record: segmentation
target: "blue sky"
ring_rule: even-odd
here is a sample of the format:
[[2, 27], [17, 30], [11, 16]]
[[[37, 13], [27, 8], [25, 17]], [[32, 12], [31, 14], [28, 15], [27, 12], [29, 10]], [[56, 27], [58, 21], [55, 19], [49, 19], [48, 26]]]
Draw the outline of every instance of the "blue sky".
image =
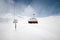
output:
[[[48, 16], [60, 14], [60, 0], [14, 0], [15, 4], [19, 6], [22, 6], [20, 4], [24, 5], [28, 5], [26, 6], [30, 5], [34, 8], [38, 15], [38, 16], [45, 17], [43, 16]], [[20, 5], [18, 5], [18, 4], [19, 4]]]
[[[5, 13], [13, 12], [14, 10], [13, 8], [15, 4], [15, 9], [16, 14], [21, 14], [19, 15], [23, 14], [20, 12], [23, 12], [25, 8], [26, 8], [30, 5], [34, 10], [35, 8], [35, 11], [38, 17], [42, 17], [54, 15], [59, 15], [60, 13], [60, 0], [2, 0], [4, 1], [0, 0], [2, 1], [0, 4], [1, 4], [0, 7], [1, 5], [0, 9], [0, 13], [7, 14]], [[23, 15], [28, 16], [26, 14]], [[2, 8], [1, 9], [1, 7], [2, 7]], [[13, 11], [11, 11], [11, 10], [12, 10]], [[30, 14], [30, 16], [31, 16], [31, 15]]]

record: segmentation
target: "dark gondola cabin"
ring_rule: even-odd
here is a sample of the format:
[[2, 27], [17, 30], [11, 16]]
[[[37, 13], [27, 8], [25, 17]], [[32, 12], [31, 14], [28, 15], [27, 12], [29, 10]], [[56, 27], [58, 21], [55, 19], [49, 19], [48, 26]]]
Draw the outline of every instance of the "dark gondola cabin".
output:
[[33, 14], [33, 18], [30, 18], [28, 21], [29, 24], [38, 24], [38, 22], [36, 18], [35, 19], [35, 14]]
[[28, 21], [29, 24], [38, 24], [38, 22], [36, 18], [30, 18]]

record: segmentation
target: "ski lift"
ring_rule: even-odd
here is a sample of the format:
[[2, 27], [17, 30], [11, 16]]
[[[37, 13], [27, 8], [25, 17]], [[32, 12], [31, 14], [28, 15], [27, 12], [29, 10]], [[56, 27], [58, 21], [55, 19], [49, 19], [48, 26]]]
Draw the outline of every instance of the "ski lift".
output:
[[[36, 18], [30, 18], [28, 21], [29, 24], [38, 24], [38, 22]], [[33, 16], [35, 15], [34, 13]]]
[[33, 24], [37, 24], [38, 22], [36, 18], [30, 18], [28, 21], [28, 23]]
[[14, 17], [13, 23], [15, 24], [15, 29], [16, 31], [17, 24], [18, 23], [16, 18], [15, 20], [15, 3], [14, 6], [14, 15], [13, 13]]
[[15, 25], [15, 30], [17, 26], [17, 22], [18, 23], [16, 19], [15, 18], [13, 22]]
[[13, 23], [17, 23], [17, 21], [18, 20], [14, 19]]

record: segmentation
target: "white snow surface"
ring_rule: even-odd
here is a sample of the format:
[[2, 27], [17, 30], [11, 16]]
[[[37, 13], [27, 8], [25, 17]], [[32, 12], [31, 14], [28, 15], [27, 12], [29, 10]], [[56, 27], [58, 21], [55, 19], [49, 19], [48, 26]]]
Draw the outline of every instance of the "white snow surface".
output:
[[[0, 25], [0, 40], [60, 40], [60, 16], [51, 16], [47, 17], [37, 18], [38, 22], [38, 24], [30, 24], [28, 23], [29, 17], [23, 16], [21, 18], [16, 16], [16, 18], [18, 21], [16, 31], [14, 27], [13, 19], [12, 15], [8, 15], [8, 17], [6, 14], [4, 18], [9, 18], [10, 19], [9, 22], [1, 22]], [[10, 18], [10, 16], [11, 16], [11, 17]]]

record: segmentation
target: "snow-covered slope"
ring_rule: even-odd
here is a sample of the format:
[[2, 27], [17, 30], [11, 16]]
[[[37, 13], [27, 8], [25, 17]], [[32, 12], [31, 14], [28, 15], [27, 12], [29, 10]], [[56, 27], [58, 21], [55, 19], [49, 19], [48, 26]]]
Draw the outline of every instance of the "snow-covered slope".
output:
[[[38, 20], [38, 24], [28, 24], [28, 21], [29, 17], [27, 17], [23, 16], [22, 18], [16, 17], [17, 21], [18, 19], [17, 28], [15, 32], [14, 25], [12, 22], [13, 22], [13, 18], [11, 17], [6, 16], [6, 18], [9, 18], [10, 19], [9, 22], [4, 22], [0, 23], [0, 40], [60, 40], [59, 36], [60, 38], [60, 16], [52, 16], [41, 18], [37, 18]], [[10, 14], [10, 16], [11, 16], [11, 15]]]

